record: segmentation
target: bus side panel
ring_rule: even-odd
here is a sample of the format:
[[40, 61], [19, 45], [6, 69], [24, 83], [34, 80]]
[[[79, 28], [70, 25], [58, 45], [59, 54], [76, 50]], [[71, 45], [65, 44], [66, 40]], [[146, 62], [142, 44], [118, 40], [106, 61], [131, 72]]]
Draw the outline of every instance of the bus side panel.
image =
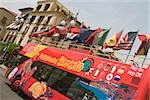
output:
[[27, 95], [32, 98], [33, 98], [31, 92], [30, 93], [29, 89], [36, 81], [37, 83], [37, 80], [31, 77], [27, 74], [24, 76], [28, 77], [23, 83], [22, 87], [21, 85], [21, 90]]
[[139, 85], [138, 87], [137, 94], [138, 92], [136, 99], [137, 100], [145, 100], [144, 97], [148, 94], [146, 94], [149, 90], [149, 81], [150, 77], [149, 74], [150, 68], [150, 64], [147, 70], [143, 75], [142, 80]]
[[52, 89], [51, 90], [53, 94], [53, 98], [52, 96], [51, 100], [70, 100], [70, 99], [56, 91]]
[[[31, 91], [29, 91], [29, 89], [34, 83], [38, 82], [35, 78], [31, 77], [27, 74], [25, 75], [27, 79], [25, 81], [21, 88], [22, 88], [22, 91], [27, 95], [33, 99], [34, 99], [32, 95]], [[68, 98], [56, 91], [52, 89], [51, 90], [53, 94], [53, 97], [48, 99], [52, 100], [69, 100], [69, 98]]]

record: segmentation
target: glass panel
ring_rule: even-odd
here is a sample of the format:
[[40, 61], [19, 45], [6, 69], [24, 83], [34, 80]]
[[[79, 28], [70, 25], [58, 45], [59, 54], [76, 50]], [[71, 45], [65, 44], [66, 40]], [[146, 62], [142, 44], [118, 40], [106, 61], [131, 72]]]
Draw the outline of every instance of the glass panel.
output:
[[50, 6], [50, 4], [46, 4], [45, 9], [44, 7], [44, 11], [48, 10], [48, 9]]
[[34, 27], [32, 31], [32, 33], [37, 31], [38, 29], [38, 27]]
[[79, 85], [78, 80], [85, 82], [87, 85], [90, 81], [89, 80], [82, 78], [79, 79], [79, 77], [75, 79], [77, 80], [75, 81], [74, 81], [68, 90], [67, 94], [65, 94], [73, 100], [96, 100], [96, 98], [92, 92], [84, 88]]
[[59, 81], [61, 74], [62, 76], [62, 71], [58, 69], [54, 69], [49, 78], [47, 82], [49, 86], [52, 86], [58, 79]]
[[87, 86], [90, 82], [91, 81], [80, 77], [64, 71], [56, 68], [52, 66], [37, 62], [35, 62], [37, 63], [32, 65], [37, 65], [38, 67], [38, 69], [35, 74], [34, 77], [40, 81], [44, 81], [43, 80], [47, 82], [48, 86], [49, 86], [60, 93], [64, 94], [63, 95], [67, 96], [73, 100], [96, 100], [96, 98], [93, 93], [89, 90], [85, 89], [84, 87], [80, 86], [79, 81], [81, 81], [87, 84]]
[[45, 16], [40, 16], [40, 18], [39, 18], [37, 23], [41, 23], [43, 21], [44, 17]]
[[20, 55], [18, 55], [18, 61], [17, 59], [15, 66], [16, 64], [16, 66], [21, 64], [25, 61], [29, 59], [28, 57]]
[[[51, 87], [57, 91], [65, 95], [67, 93], [68, 89], [70, 87], [73, 81], [75, 80], [75, 76], [72, 75], [73, 75], [68, 73], [67, 74], [61, 74], [66, 76], [61, 76], [61, 78], [59, 78], [60, 79], [55, 82], [55, 84], [53, 84]], [[59, 75], [58, 77], [60, 77]], [[66, 72], [65, 72], [66, 73]]]
[[40, 81], [46, 81], [46, 83], [50, 75], [52, 70], [53, 70], [53, 67], [51, 67], [48, 65], [44, 64], [40, 62], [35, 62], [32, 64], [32, 68], [35, 67], [39, 68], [38, 69], [34, 75], [32, 76], [35, 78]]
[[36, 16], [32, 16], [30, 19], [30, 23], [32, 23], [35, 19]]
[[53, 16], [49, 16], [46, 22], [46, 24], [48, 24], [52, 17]]
[[37, 7], [37, 11], [39, 11], [42, 6], [43, 5], [38, 5]]

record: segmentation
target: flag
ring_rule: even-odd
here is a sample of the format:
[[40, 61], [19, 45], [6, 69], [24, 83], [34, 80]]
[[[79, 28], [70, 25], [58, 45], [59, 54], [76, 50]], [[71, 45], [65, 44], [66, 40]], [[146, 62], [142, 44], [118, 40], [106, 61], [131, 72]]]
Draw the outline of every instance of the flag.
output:
[[138, 35], [139, 39], [139, 41], [140, 39], [142, 43], [141, 44], [136, 54], [137, 55], [147, 55], [148, 51], [150, 47], [150, 36], [142, 34], [143, 35]]
[[35, 37], [48, 36], [52, 36], [55, 32], [56, 34], [56, 30], [57, 28], [55, 26], [53, 27], [49, 30], [42, 32], [36, 32], [31, 34], [30, 37]]
[[145, 42], [149, 40], [150, 39], [150, 35], [141, 34], [139, 35], [138, 36], [139, 40], [142, 40], [140, 41]]
[[98, 45], [101, 46], [103, 46], [104, 43], [106, 38], [107, 37], [110, 30], [111, 29], [103, 29], [103, 30], [98, 37], [99, 37], [98, 41]]
[[79, 43], [85, 43], [87, 38], [92, 34], [92, 32], [96, 31], [94, 30], [92, 30], [88, 28], [81, 28], [80, 30], [80, 34], [78, 35], [79, 36], [74, 39]]
[[137, 35], [138, 31], [136, 32], [129, 32], [126, 34], [124, 36], [120, 41], [120, 44], [119, 42], [117, 46], [112, 49], [116, 50], [121, 50], [119, 49], [127, 50], [131, 50], [132, 47], [135, 39]]
[[123, 31], [117, 33], [116, 34], [107, 40], [106, 41], [104, 44], [104, 48], [110, 47], [111, 48], [116, 46], [118, 42]]
[[75, 34], [79, 34], [80, 33], [80, 29], [76, 27], [70, 27], [70, 32]]
[[99, 33], [103, 31], [103, 29], [99, 28], [97, 29], [95, 29], [97, 30], [92, 33], [91, 34], [87, 39], [86, 42], [86, 44], [91, 44], [91, 46], [94, 40], [94, 36], [95, 37], [97, 33]]

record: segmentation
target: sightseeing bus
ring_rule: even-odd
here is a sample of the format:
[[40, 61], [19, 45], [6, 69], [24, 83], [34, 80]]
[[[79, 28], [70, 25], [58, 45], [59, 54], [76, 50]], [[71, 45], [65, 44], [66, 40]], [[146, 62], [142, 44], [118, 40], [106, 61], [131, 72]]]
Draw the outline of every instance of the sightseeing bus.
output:
[[33, 43], [28, 43], [20, 52], [21, 55], [28, 57], [28, 59], [19, 65], [9, 72], [7, 72], [7, 78], [10, 80], [12, 88], [16, 90], [20, 90], [23, 92], [33, 100], [148, 100], [148, 83], [149, 79], [148, 75], [149, 67], [143, 68], [136, 66], [134, 66], [116, 61], [103, 58], [94, 56], [90, 54], [83, 53], [67, 49], [63, 49], [41, 45]]

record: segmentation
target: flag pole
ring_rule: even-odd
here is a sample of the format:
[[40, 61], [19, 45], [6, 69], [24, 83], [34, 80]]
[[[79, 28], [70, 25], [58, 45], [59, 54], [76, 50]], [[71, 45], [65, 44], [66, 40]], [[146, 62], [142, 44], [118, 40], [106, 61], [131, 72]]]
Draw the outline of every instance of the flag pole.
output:
[[[126, 58], [125, 63], [127, 62], [131, 52], [133, 45], [132, 46], [128, 53]], [[137, 30], [137, 34], [139, 31], [140, 30]], [[133, 42], [134, 44], [134, 42], [136, 38], [135, 38]], [[137, 35], [136, 34], [136, 36], [137, 36]]]
[[125, 63], [127, 62], [131, 52], [132, 48], [131, 48], [128, 53], [126, 58]]
[[[148, 54], [148, 52], [147, 52], [143, 60], [143, 62], [141, 66], [142, 68], [144, 64]], [[149, 42], [148, 40], [147, 42]], [[148, 50], [149, 50], [149, 49], [148, 48]]]
[[141, 67], [143, 67], [144, 64], [147, 57], [147, 55], [146, 55], [143, 60]]

